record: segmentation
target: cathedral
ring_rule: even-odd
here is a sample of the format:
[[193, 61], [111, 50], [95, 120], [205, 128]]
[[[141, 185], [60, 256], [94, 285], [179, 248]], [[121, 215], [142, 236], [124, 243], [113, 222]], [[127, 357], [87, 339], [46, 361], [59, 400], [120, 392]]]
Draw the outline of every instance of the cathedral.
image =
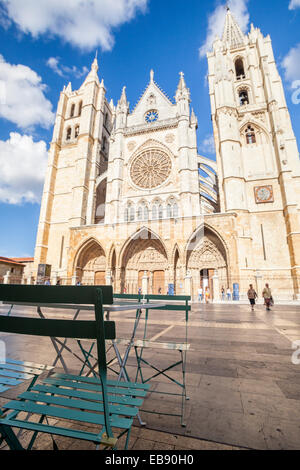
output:
[[174, 101], [170, 100], [156, 82], [154, 72], [150, 72], [149, 82], [138, 104], [131, 111], [124, 88], [116, 106], [107, 100], [104, 81], [99, 79], [97, 58], [81, 87], [74, 92], [70, 84], [61, 91], [50, 149], [35, 250], [35, 272], [44, 277], [43, 268], [47, 267], [52, 283], [77, 284], [113, 285], [115, 292], [190, 295], [196, 300], [199, 287], [209, 287], [212, 299], [219, 302], [222, 289], [234, 291], [236, 299], [244, 299], [251, 282], [260, 296], [266, 281], [272, 287], [274, 298], [285, 300], [300, 299], [300, 170], [299, 155], [282, 84], [274, 58], [271, 39], [252, 25], [249, 34], [244, 35], [229, 8], [226, 15], [223, 37], [215, 39], [211, 52], [207, 53], [209, 90], [216, 155], [216, 162], [198, 154], [197, 146], [197, 118], [191, 106], [191, 96], [184, 74], [180, 74]]

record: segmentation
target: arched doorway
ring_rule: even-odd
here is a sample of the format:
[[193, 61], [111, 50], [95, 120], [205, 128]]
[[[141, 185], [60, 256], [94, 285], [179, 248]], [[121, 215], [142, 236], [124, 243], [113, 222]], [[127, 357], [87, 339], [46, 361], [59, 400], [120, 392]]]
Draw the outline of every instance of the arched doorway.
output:
[[76, 266], [76, 271], [77, 279], [84, 285], [106, 285], [106, 258], [105, 253], [103, 249], [99, 243], [92, 239], [82, 250], [78, 258]]
[[131, 240], [128, 244], [123, 255], [122, 262], [122, 290], [126, 289], [127, 294], [134, 294], [138, 292], [139, 288], [142, 288], [143, 278], [146, 274], [148, 281], [148, 293], [153, 294], [167, 294], [167, 283], [166, 272], [168, 268], [168, 262], [167, 255], [162, 242], [151, 233], [145, 230]]
[[[196, 296], [198, 290], [201, 286], [204, 291], [209, 288], [212, 299], [215, 295], [219, 296], [221, 292], [214, 292], [215, 286], [220, 289], [224, 286], [225, 290], [228, 285], [228, 268], [227, 253], [225, 245], [220, 236], [211, 229], [205, 226], [200, 229], [190, 241], [187, 252], [187, 270], [191, 272], [193, 287], [193, 295]], [[215, 285], [214, 280], [215, 275], [219, 281]]]

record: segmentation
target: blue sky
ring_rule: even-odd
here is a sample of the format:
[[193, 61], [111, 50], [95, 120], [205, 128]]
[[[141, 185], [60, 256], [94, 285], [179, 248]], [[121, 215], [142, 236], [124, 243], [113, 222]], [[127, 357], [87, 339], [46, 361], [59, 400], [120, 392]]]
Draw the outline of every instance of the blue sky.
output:
[[[10, 257], [33, 256], [39, 214], [41, 193], [47, 158], [46, 153], [52, 134], [53, 121], [59, 95], [64, 85], [71, 81], [73, 89], [79, 89], [98, 49], [99, 71], [100, 78], [104, 78], [108, 99], [118, 100], [123, 86], [127, 85], [127, 94], [132, 109], [147, 85], [151, 67], [155, 72], [155, 80], [172, 100], [175, 94], [179, 78], [179, 72], [183, 71], [191, 92], [192, 104], [199, 121], [198, 138], [199, 152], [214, 159], [214, 151], [211, 145], [212, 130], [208, 89], [206, 82], [207, 62], [204, 53], [212, 38], [222, 25], [225, 8], [225, 1], [170, 0], [91, 0], [79, 8], [80, 0], [0, 0], [0, 245], [0, 255]], [[296, 87], [300, 88], [300, 0], [274, 0], [270, 1], [248, 0], [232, 0], [228, 3], [246, 33], [252, 23], [266, 35], [271, 34], [275, 56], [284, 84], [288, 103], [296, 136], [300, 141], [300, 104], [296, 105], [295, 96], [300, 98]]]

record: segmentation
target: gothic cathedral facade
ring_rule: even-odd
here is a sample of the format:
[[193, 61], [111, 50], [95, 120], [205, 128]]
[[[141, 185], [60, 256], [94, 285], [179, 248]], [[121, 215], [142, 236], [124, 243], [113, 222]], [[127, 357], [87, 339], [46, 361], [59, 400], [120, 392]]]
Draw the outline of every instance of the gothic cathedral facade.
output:
[[195, 298], [200, 287], [209, 287], [214, 300], [219, 300], [222, 287], [238, 286], [240, 298], [244, 297], [251, 282], [260, 293], [265, 282], [270, 282], [277, 299], [300, 299], [300, 170], [299, 155], [282, 84], [275, 62], [270, 38], [252, 26], [249, 34], [245, 35], [228, 9], [223, 37], [214, 42], [212, 52], [208, 53], [209, 84], [216, 155], [216, 162], [199, 155], [197, 148], [197, 119], [191, 107], [190, 91], [181, 72], [174, 102], [170, 100], [157, 84], [151, 71], [149, 84], [134, 110], [130, 111], [125, 88], [117, 105], [107, 101], [104, 83], [98, 79], [98, 64], [96, 58], [90, 72], [80, 89], [72, 92], [71, 83], [61, 92], [50, 150], [35, 251], [35, 268], [42, 264], [51, 266], [52, 282], [59, 278], [66, 284], [113, 284], [115, 292], [137, 293], [139, 289], [148, 293], [163, 293], [190, 294]]

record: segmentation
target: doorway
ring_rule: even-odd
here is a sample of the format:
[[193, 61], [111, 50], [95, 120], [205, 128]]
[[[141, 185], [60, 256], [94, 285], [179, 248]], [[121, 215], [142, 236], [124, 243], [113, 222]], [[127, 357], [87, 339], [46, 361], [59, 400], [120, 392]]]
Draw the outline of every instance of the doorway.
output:
[[106, 284], [106, 272], [104, 271], [97, 271], [99, 272], [95, 272], [95, 277], [94, 284], [96, 285], [105, 286]]
[[200, 283], [201, 287], [205, 293], [206, 288], [209, 288], [210, 293], [210, 297], [212, 300], [214, 296], [213, 287], [213, 278], [215, 271], [214, 269], [202, 269], [200, 273]]
[[154, 271], [153, 274], [153, 278], [152, 291], [153, 295], [164, 294], [165, 294], [165, 272], [163, 271]]

